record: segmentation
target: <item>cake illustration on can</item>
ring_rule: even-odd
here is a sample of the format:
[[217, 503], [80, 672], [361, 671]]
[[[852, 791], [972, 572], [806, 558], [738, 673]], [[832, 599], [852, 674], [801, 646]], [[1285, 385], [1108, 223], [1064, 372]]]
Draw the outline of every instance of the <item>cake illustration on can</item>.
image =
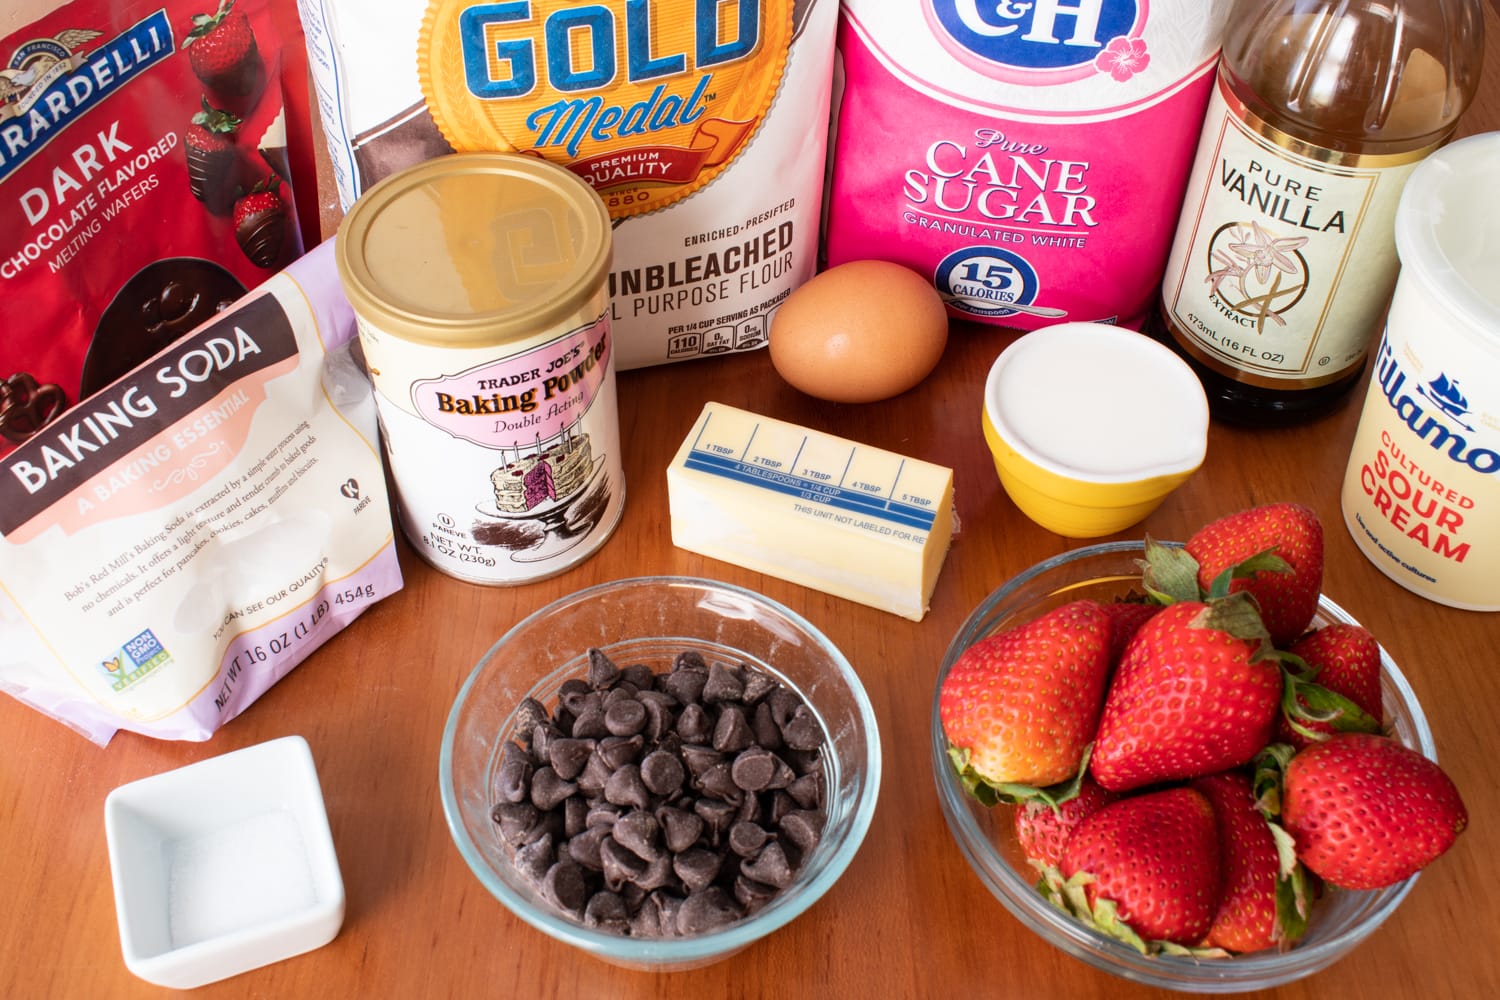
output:
[[531, 510], [542, 503], [569, 497], [585, 485], [594, 464], [588, 434], [576, 435], [569, 428], [547, 443], [538, 439], [532, 451], [523, 454], [518, 446], [514, 459], [494, 471], [491, 476], [497, 507], [501, 512], [519, 514]]

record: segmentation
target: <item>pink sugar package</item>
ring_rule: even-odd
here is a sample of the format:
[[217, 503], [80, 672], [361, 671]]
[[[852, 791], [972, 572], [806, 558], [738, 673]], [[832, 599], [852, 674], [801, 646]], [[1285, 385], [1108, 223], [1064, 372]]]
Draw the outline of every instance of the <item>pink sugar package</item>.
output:
[[931, 278], [955, 317], [1028, 329], [1066, 320], [1108, 322], [1138, 328], [1157, 294], [1215, 69], [1227, 5], [1188, 0], [1070, 0], [977, 4], [970, 0], [920, 0], [910, 3], [844, 0], [839, 33], [825, 239], [829, 266], [870, 255], [870, 248]]

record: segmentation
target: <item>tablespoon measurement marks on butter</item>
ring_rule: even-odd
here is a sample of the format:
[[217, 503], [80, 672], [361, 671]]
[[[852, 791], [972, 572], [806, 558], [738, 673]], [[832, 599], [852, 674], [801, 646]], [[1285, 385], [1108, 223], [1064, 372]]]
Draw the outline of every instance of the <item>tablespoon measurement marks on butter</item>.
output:
[[[685, 467], [757, 487], [927, 531], [933, 529], [938, 501], [924, 492], [900, 493], [906, 458], [840, 441], [837, 453], [819, 454], [818, 442], [807, 434], [794, 434], [791, 441], [759, 444], [765, 424], [757, 420], [743, 441], [716, 438], [712, 412], [705, 419], [685, 460]], [[795, 446], [790, 461], [776, 457], [783, 445]]]

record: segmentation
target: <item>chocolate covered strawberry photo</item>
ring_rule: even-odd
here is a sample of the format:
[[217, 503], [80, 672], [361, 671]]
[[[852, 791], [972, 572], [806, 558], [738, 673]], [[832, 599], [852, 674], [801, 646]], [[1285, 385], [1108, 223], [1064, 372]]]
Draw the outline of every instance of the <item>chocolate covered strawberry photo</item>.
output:
[[235, 10], [235, 0], [221, 0], [216, 12], [193, 14], [191, 30], [183, 43], [194, 73], [209, 91], [222, 97], [237, 98], [253, 97], [263, 83], [264, 68], [253, 29], [243, 10]]

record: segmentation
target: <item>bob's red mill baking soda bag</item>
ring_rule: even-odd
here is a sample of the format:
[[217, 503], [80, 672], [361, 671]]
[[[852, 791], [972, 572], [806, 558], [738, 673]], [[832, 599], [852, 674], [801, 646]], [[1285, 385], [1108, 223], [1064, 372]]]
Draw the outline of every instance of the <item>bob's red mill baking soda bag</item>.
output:
[[343, 208], [391, 172], [451, 151], [505, 151], [541, 156], [583, 175], [603, 197], [615, 226], [613, 266], [609, 275], [617, 369], [625, 369], [763, 347], [772, 310], [815, 270], [838, 3], [834, 0], [607, 0], [584, 5], [556, 0], [478, 4], [461, 0], [388, 0], [376, 13], [362, 0], [300, 0], [318, 103]]

